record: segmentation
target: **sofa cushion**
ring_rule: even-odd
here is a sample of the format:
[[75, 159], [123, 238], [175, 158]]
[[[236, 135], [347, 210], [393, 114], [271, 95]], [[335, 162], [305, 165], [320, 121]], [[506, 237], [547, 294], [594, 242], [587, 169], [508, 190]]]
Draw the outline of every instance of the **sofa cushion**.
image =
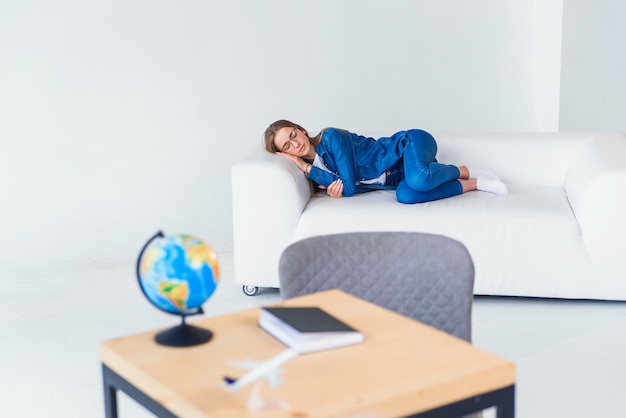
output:
[[412, 205], [404, 205], [397, 202], [394, 191], [377, 191], [341, 199], [332, 199], [321, 193], [311, 199], [301, 217], [294, 235], [294, 241], [311, 236], [354, 231], [416, 231], [444, 235], [459, 240], [467, 247], [474, 261], [476, 270], [475, 293], [525, 296], [534, 296], [538, 287], [543, 288], [545, 296], [576, 298], [589, 297], [601, 297], [602, 291], [598, 284], [588, 279], [593, 276], [591, 264], [581, 239], [579, 227], [563, 191], [559, 187], [519, 185], [509, 185], [509, 195], [500, 197], [489, 193], [477, 191], [438, 201]]

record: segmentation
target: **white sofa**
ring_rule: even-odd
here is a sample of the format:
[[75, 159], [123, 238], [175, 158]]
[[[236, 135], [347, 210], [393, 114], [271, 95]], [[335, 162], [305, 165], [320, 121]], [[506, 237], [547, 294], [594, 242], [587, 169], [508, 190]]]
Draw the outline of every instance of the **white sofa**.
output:
[[496, 134], [434, 133], [439, 145], [438, 160], [444, 163], [480, 167], [496, 172], [508, 186], [509, 194], [504, 196], [475, 191], [451, 198], [422, 204], [406, 205], [396, 202], [395, 191], [376, 191], [347, 198], [333, 199], [320, 192], [312, 195], [308, 180], [285, 158], [267, 153], [260, 146], [232, 167], [232, 180], [235, 281], [244, 286], [244, 293], [255, 294], [258, 287], [278, 287], [278, 262], [283, 249], [292, 242], [310, 236], [355, 231], [416, 231], [440, 234], [459, 240], [467, 247], [475, 263], [475, 294], [582, 299], [626, 300], [626, 136], [622, 133], [600, 132], [572, 133], [561, 132]]

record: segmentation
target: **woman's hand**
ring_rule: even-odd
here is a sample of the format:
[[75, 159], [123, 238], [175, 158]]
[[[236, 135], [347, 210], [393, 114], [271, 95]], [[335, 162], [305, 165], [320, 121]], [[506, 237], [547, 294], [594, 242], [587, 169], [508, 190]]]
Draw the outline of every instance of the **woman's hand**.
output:
[[[326, 189], [328, 195], [332, 198], [338, 198], [343, 197], [343, 183], [339, 178], [331, 183], [328, 187], [318, 186], [322, 189]], [[291, 160], [303, 173], [308, 174], [307, 169], [309, 168], [310, 164], [303, 159], [299, 157], [287, 153], [279, 152], [275, 153]]]
[[308, 173], [306, 171], [309, 164], [301, 158], [287, 153], [281, 152], [276, 152], [276, 154], [280, 155], [287, 158], [293, 162], [298, 168], [301, 171], [306, 174]]
[[320, 184], [320, 188], [325, 189], [327, 190], [327, 194], [332, 198], [339, 198], [343, 196], [343, 185], [342, 180], [338, 179], [334, 181], [327, 187], [321, 186]]

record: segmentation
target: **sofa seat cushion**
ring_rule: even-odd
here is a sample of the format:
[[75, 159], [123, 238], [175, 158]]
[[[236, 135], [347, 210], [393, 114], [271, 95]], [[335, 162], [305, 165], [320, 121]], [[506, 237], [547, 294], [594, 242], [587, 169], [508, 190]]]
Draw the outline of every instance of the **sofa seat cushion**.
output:
[[359, 231], [416, 231], [444, 235], [458, 240], [466, 246], [473, 258], [476, 270], [475, 293], [523, 296], [537, 296], [537, 288], [542, 289], [541, 296], [576, 298], [603, 297], [603, 292], [599, 284], [593, 281], [592, 265], [583, 244], [579, 227], [563, 190], [558, 187], [548, 186], [509, 185], [509, 195], [503, 196], [477, 191], [438, 201], [412, 205], [404, 205], [397, 202], [394, 191], [376, 191], [348, 198], [332, 199], [320, 192], [311, 199], [302, 214], [294, 235], [294, 241], [310, 236]]

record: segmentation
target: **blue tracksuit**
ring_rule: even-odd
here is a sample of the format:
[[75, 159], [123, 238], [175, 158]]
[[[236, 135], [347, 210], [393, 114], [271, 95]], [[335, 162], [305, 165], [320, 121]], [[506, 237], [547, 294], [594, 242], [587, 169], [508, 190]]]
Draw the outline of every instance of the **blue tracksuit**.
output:
[[[325, 165], [333, 174], [315, 167], [311, 168], [309, 178], [316, 183], [328, 187], [334, 180], [341, 179], [343, 183], [343, 196], [348, 196], [381, 188], [395, 188], [398, 201], [404, 203], [417, 203], [441, 199], [462, 193], [462, 187], [458, 181], [459, 171], [457, 167], [438, 163], [436, 159], [437, 145], [432, 135], [422, 130], [415, 129], [398, 132], [389, 137], [382, 137], [377, 139], [366, 137], [336, 128], [329, 128], [323, 131], [320, 144], [314, 147]], [[362, 181], [376, 178], [386, 172], [386, 185], [357, 184]]]

